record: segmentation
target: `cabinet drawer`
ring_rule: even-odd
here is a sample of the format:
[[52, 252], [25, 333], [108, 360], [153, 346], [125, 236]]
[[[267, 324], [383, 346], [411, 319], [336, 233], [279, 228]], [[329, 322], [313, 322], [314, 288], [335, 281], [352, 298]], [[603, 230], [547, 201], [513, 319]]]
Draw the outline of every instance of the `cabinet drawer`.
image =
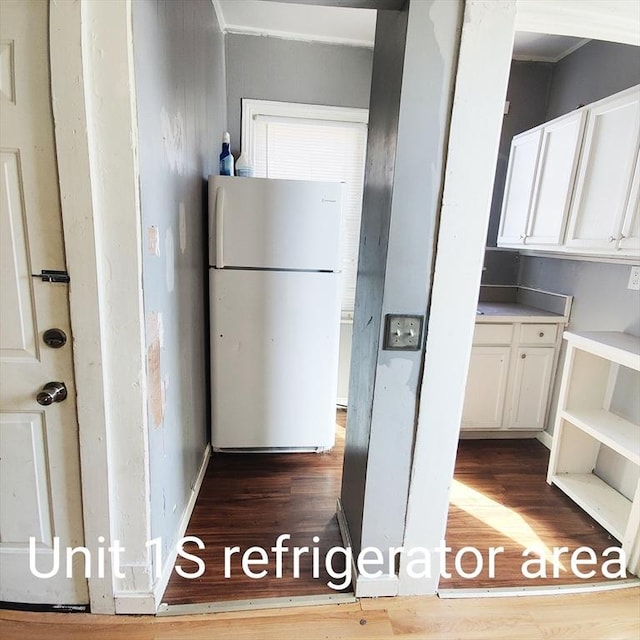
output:
[[474, 345], [510, 345], [512, 341], [513, 329], [513, 324], [481, 324], [477, 323], [475, 327], [473, 342]]
[[558, 326], [554, 324], [521, 324], [520, 344], [535, 345], [554, 345], [556, 341]]

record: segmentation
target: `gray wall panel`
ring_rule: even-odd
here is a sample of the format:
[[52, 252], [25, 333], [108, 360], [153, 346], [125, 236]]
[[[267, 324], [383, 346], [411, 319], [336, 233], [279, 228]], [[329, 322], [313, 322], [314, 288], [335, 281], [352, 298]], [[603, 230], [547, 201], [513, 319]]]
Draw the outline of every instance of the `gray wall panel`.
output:
[[341, 499], [356, 553], [360, 550], [362, 543], [364, 510], [370, 438], [382, 316], [382, 307], [393, 188], [403, 63], [408, 11], [400, 12], [379, 12], [376, 30], [376, 43], [371, 84], [371, 103], [369, 107], [369, 128], [366, 159], [358, 269], [359, 274], [356, 291], [349, 390], [349, 400]]
[[359, 269], [360, 276], [357, 287], [344, 476], [341, 495], [356, 551], [365, 546], [379, 547], [386, 561], [388, 547], [402, 545], [422, 366], [422, 352], [383, 350], [382, 332], [386, 313], [426, 314], [429, 303], [437, 213], [439, 209], [462, 8], [456, 2], [422, 1], [410, 3], [408, 14], [379, 13], [374, 62]]
[[241, 99], [245, 98], [350, 107], [368, 108], [373, 51], [367, 48], [319, 43], [313, 43], [269, 37], [233, 34], [227, 34], [226, 39], [228, 118], [232, 150], [237, 157], [240, 148], [241, 120]]
[[581, 106], [598, 100], [634, 85], [640, 83], [640, 50], [636, 46], [593, 40], [555, 64], [552, 78], [547, 111], [545, 120], [549, 120], [569, 112]]
[[146, 328], [151, 511], [151, 537], [162, 537], [164, 558], [173, 542], [208, 440], [207, 388], [206, 271], [203, 246], [206, 237], [205, 178], [216, 169], [217, 141], [225, 127], [226, 107], [223, 40], [209, 0], [183, 1], [141, 0], [133, 3], [134, 49], [139, 136], [140, 189], [143, 245], [143, 287]]

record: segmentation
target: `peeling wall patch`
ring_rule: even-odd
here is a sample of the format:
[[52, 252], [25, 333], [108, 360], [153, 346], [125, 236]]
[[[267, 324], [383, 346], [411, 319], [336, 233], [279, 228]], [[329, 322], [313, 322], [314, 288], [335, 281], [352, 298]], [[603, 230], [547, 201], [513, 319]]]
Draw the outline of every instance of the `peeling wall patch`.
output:
[[168, 292], [172, 292], [174, 288], [175, 278], [175, 267], [174, 244], [173, 234], [171, 229], [169, 228], [166, 233], [165, 241], [166, 263], [165, 261], [166, 269], [166, 283]]
[[184, 175], [185, 171], [185, 139], [184, 132], [185, 128], [182, 115], [179, 111], [172, 119], [165, 109], [161, 110], [161, 124], [165, 153], [170, 170], [176, 172], [180, 175]]
[[179, 240], [180, 250], [183, 255], [185, 252], [187, 239], [186, 218], [186, 211], [185, 207], [184, 202], [180, 202], [179, 207]]
[[159, 232], [158, 227], [152, 226], [148, 228], [147, 235], [147, 243], [148, 253], [151, 255], [160, 256], [160, 247]]
[[149, 384], [149, 410], [151, 414], [154, 426], [158, 427], [162, 425], [164, 417], [166, 392], [162, 379], [161, 362], [161, 348], [163, 336], [163, 330], [162, 315], [154, 312], [150, 314], [147, 323], [147, 334], [148, 338], [147, 357], [147, 361]]

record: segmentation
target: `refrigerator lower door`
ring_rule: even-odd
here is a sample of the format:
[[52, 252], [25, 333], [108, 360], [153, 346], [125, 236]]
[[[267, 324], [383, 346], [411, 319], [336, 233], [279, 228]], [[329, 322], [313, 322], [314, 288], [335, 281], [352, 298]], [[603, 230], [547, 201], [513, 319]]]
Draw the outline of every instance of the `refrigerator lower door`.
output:
[[335, 434], [335, 412], [339, 335], [339, 273], [328, 273], [210, 269], [212, 388], [212, 445], [215, 450], [323, 450], [333, 447]]

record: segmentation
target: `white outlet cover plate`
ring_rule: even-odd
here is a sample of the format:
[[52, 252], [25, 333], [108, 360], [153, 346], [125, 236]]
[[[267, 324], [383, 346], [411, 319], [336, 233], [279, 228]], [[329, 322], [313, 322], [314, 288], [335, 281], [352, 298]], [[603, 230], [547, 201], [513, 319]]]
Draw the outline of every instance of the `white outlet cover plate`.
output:
[[423, 320], [422, 316], [414, 315], [400, 315], [388, 314], [386, 318], [384, 350], [419, 350], [421, 345]]

